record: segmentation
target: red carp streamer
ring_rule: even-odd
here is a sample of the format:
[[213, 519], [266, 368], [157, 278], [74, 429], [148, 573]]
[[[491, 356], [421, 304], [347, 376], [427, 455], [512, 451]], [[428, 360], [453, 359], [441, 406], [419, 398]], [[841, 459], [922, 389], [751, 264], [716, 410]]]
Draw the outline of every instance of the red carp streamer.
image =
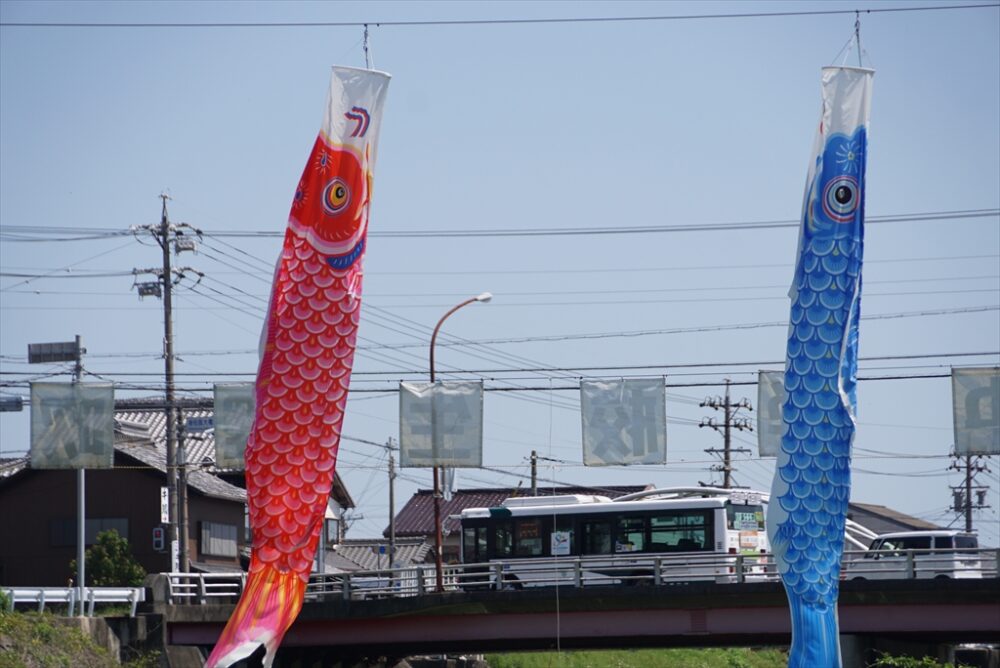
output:
[[262, 338], [261, 360], [257, 377], [255, 419], [246, 450], [246, 484], [253, 548], [247, 586], [206, 664], [206, 668], [226, 667], [252, 654], [262, 644], [265, 648], [264, 666], [271, 666], [276, 650], [301, 609], [333, 480], [360, 316], [363, 256], [366, 239], [379, 117], [388, 81], [388, 74], [340, 67], [334, 69], [324, 127], [315, 143], [293, 201]]

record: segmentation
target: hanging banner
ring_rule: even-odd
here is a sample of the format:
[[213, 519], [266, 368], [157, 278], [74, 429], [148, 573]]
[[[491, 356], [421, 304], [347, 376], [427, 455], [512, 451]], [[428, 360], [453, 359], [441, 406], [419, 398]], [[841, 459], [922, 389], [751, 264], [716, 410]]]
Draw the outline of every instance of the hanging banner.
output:
[[784, 388], [784, 371], [775, 371], [761, 370], [758, 375], [757, 422], [757, 436], [759, 457], [776, 457], [781, 446], [781, 439], [784, 429], [782, 418], [782, 405], [787, 397]]
[[952, 369], [952, 383], [955, 451], [956, 455], [1000, 455], [1000, 367], [989, 368], [974, 368]]
[[30, 384], [31, 408], [30, 426], [31, 438], [30, 461], [33, 469], [85, 469], [112, 468], [114, 448], [114, 391], [111, 383], [66, 383], [34, 382]]
[[581, 382], [581, 402], [583, 461], [586, 466], [643, 464], [666, 464], [666, 415], [664, 378], [650, 379], [586, 380]]
[[400, 383], [400, 467], [423, 467], [476, 468], [482, 465], [483, 385], [481, 381], [439, 381], [435, 383]]
[[334, 66], [322, 124], [294, 193], [261, 339], [261, 356], [255, 387], [254, 422], [245, 448], [248, 510], [253, 541], [249, 573], [243, 593], [207, 661], [206, 668], [220, 668], [232, 665], [264, 646], [263, 664], [271, 666], [282, 638], [301, 610], [309, 573], [312, 568], [335, 471], [361, 312], [362, 264], [367, 240], [379, 131], [390, 75], [370, 70]]
[[860, 315], [867, 128], [870, 112], [872, 70], [831, 66], [822, 70], [822, 112], [807, 177], [796, 267], [790, 292], [791, 305], [784, 384], [788, 396], [781, 410], [786, 430], [782, 437], [768, 506], [767, 531], [790, 606], [792, 635], [789, 667], [840, 667], [838, 612], [839, 580], [850, 491], [850, 463], [855, 424], [858, 324]]
[[254, 419], [255, 399], [254, 383], [225, 383], [214, 385], [214, 420], [215, 464], [217, 469], [232, 470], [245, 470], [245, 450]]

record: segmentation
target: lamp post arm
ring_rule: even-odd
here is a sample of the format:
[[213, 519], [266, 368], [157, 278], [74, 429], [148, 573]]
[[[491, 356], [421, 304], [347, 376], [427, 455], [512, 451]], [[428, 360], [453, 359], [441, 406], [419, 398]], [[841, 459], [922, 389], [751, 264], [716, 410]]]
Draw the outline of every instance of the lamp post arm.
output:
[[436, 338], [441, 327], [446, 319], [458, 310], [467, 305], [480, 300], [479, 298], [474, 297], [466, 300], [455, 306], [442, 316], [434, 328], [430, 344], [429, 362], [430, 380], [433, 384], [435, 380], [435, 346]]

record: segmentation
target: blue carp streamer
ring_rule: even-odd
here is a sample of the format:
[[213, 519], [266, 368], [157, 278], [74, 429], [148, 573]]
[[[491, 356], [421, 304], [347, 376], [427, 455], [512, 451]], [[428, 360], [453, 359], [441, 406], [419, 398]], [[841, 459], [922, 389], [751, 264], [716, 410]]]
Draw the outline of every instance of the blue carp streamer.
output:
[[792, 638], [788, 664], [790, 668], [839, 668], [841, 664], [837, 610], [840, 568], [850, 492], [851, 447], [855, 429], [855, 397], [863, 247], [864, 182], [867, 148], [867, 126], [872, 71], [855, 68], [823, 68], [824, 109], [806, 189], [797, 263], [790, 294], [791, 306], [784, 385], [787, 397], [781, 411], [784, 427], [768, 511], [768, 533], [791, 608]]

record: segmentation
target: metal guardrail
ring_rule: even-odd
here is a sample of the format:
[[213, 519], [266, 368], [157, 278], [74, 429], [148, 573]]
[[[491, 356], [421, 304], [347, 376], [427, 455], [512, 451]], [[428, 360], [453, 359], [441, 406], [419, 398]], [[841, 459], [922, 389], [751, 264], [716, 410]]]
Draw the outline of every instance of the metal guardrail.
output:
[[139, 603], [145, 601], [145, 588], [84, 587], [82, 597], [79, 588], [71, 587], [4, 587], [0, 589], [7, 596], [8, 610], [13, 611], [18, 604], [37, 605], [38, 612], [43, 612], [46, 605], [65, 604], [69, 613], [73, 615], [79, 602], [80, 613], [89, 616], [94, 616], [95, 604], [122, 603], [130, 605], [130, 616], [135, 617]]
[[[469, 591], [493, 589], [519, 589], [544, 586], [585, 587], [615, 585], [662, 585], [695, 581], [739, 584], [749, 582], [779, 581], [773, 554], [734, 555], [709, 553], [674, 555], [620, 555], [597, 557], [568, 557], [524, 559], [444, 566], [444, 591]], [[908, 579], [940, 576], [998, 578], [997, 564], [1000, 559], [1000, 549], [972, 549], [967, 550], [915, 551], [893, 560], [864, 559], [865, 551], [845, 551], [841, 579]], [[312, 574], [306, 588], [306, 601], [355, 600], [416, 596], [435, 593], [435, 573], [432, 563], [407, 568], [320, 574]], [[235, 603], [245, 584], [246, 574], [168, 573], [167, 603]]]

